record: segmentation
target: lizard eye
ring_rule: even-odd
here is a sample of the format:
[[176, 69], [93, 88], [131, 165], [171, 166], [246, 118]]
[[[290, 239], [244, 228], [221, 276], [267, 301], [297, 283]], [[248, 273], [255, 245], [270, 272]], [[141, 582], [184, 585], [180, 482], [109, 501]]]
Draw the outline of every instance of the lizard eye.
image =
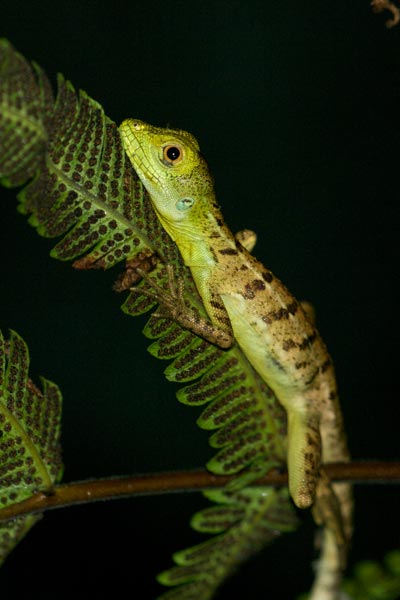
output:
[[177, 145], [170, 144], [163, 147], [163, 163], [169, 166], [174, 166], [182, 160], [183, 156], [183, 152], [181, 147]]

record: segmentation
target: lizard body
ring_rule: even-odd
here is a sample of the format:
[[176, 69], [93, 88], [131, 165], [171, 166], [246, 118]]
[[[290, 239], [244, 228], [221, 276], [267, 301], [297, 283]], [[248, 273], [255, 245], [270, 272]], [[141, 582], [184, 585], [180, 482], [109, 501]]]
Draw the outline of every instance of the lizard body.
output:
[[[181, 130], [155, 128], [141, 121], [129, 119], [122, 124], [120, 129], [126, 152], [149, 194], [156, 212], [164, 228], [178, 246], [185, 264], [189, 267], [208, 315], [216, 329], [237, 342], [251, 364], [273, 391], [286, 410], [288, 419], [288, 456], [289, 490], [296, 505], [304, 509], [312, 504], [315, 497], [321, 462], [345, 461], [349, 459], [332, 362], [321, 338], [308, 314], [282, 283], [238, 242], [225, 224], [215, 197], [212, 179], [195, 137]], [[334, 487], [340, 503], [339, 519], [342, 523], [342, 534], [335, 534], [336, 539], [348, 540], [351, 534], [351, 497], [348, 486], [336, 483]], [[319, 521], [336, 520], [327, 514], [332, 512], [323, 499], [330, 495], [317, 492]]]

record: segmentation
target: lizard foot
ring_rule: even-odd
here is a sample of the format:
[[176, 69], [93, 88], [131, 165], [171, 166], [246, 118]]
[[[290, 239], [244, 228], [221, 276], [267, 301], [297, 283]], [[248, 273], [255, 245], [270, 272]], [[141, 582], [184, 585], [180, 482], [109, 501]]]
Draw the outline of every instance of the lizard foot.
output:
[[208, 319], [203, 317], [194, 309], [186, 305], [184, 298], [184, 283], [182, 278], [176, 278], [174, 272], [172, 265], [166, 265], [168, 280], [168, 290], [161, 286], [142, 269], [137, 269], [138, 274], [148, 283], [151, 289], [145, 289], [133, 287], [131, 291], [143, 294], [157, 301], [160, 307], [152, 315], [159, 318], [168, 318], [176, 322], [193, 333], [222, 348], [229, 348], [233, 343], [233, 339], [231, 334], [220, 329], [212, 324]]
[[182, 278], [175, 278], [172, 265], [166, 265], [168, 280], [168, 290], [161, 286], [141, 268], [137, 268], [136, 271], [149, 285], [151, 289], [145, 289], [134, 287], [130, 288], [131, 291], [143, 294], [157, 301], [159, 304], [157, 311], [152, 315], [159, 318], [167, 318], [181, 323], [182, 314], [190, 310], [186, 305], [184, 301], [183, 294], [184, 287]]

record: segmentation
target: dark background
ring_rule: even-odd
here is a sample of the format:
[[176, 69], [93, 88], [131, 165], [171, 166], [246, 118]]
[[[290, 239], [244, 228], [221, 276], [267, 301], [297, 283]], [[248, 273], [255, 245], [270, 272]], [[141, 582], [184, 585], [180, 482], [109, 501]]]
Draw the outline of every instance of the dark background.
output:
[[[3, 1], [0, 10], [0, 33], [27, 57], [41, 64], [54, 82], [58, 70], [100, 102], [116, 123], [129, 116], [190, 130], [198, 137], [215, 175], [217, 192], [231, 229], [252, 228], [260, 235], [255, 253], [300, 297], [312, 300], [317, 310], [319, 326], [335, 361], [352, 454], [357, 459], [392, 459], [398, 457], [398, 348], [396, 332], [398, 317], [397, 207], [399, 192], [400, 29], [386, 30], [383, 15], [373, 15], [368, 0], [356, 2], [199, 2], [19, 2]], [[118, 309], [123, 300], [110, 289], [117, 272], [83, 274], [49, 258], [50, 242], [40, 238], [16, 211], [15, 192], [1, 189], [1, 224], [0, 327], [16, 329], [30, 345], [33, 377], [43, 373], [61, 386], [64, 396], [63, 440], [66, 481], [98, 476], [199, 467], [211, 456], [206, 433], [196, 428], [197, 411], [180, 405], [174, 398], [174, 386], [165, 382], [162, 373], [164, 364], [149, 357], [141, 331], [146, 319], [130, 319]], [[117, 501], [49, 513], [8, 559], [0, 575], [0, 593], [9, 600], [28, 598], [153, 598], [160, 592], [153, 575], [169, 566], [171, 552], [201, 540], [188, 526], [189, 515], [206, 504], [198, 494]], [[292, 598], [311, 582], [312, 530], [308, 517], [299, 533], [286, 536], [248, 564], [221, 591], [218, 598], [247, 597]], [[390, 486], [358, 486], [356, 525], [352, 562], [365, 558], [378, 558], [398, 544], [398, 490]]]

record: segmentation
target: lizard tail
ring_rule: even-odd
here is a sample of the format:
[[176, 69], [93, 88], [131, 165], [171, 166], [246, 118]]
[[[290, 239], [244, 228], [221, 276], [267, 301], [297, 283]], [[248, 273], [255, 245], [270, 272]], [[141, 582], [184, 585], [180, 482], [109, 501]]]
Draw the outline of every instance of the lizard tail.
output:
[[321, 554], [315, 566], [315, 579], [310, 593], [309, 600], [338, 600], [342, 573], [342, 567], [341, 554], [333, 532], [325, 527], [322, 533], [322, 545]]
[[322, 526], [319, 542], [320, 549], [320, 556], [315, 566], [315, 579], [310, 594], [309, 600], [337, 600], [341, 599], [340, 589], [343, 572], [346, 566], [348, 552], [352, 534], [352, 523], [353, 505], [352, 490], [350, 485], [345, 483], [330, 484], [329, 480], [322, 470], [320, 482], [317, 487], [315, 503], [313, 509], [313, 515], [316, 522]]

